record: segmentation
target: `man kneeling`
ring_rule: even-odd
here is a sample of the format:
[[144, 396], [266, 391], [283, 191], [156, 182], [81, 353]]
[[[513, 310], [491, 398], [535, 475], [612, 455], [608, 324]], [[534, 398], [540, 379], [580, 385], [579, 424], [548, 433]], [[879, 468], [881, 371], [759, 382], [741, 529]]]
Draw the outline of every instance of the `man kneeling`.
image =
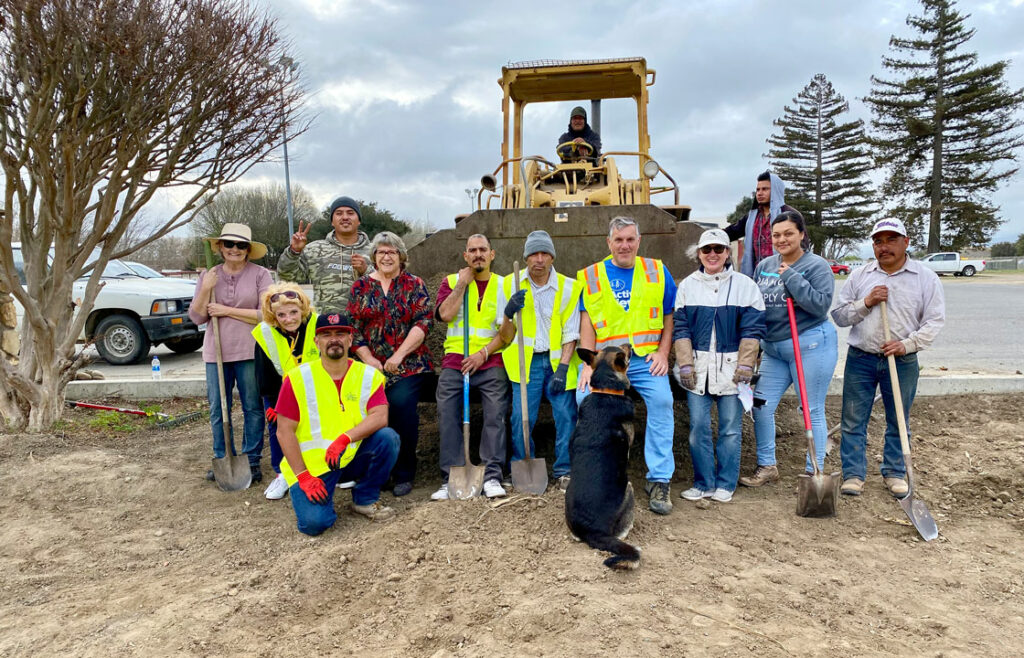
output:
[[378, 371], [348, 357], [353, 329], [347, 316], [330, 311], [317, 317], [315, 339], [321, 359], [306, 363], [288, 372], [284, 378], [276, 408], [278, 416], [278, 437], [284, 457], [281, 463], [281, 472], [288, 484], [299, 531], [309, 535], [318, 535], [333, 525], [337, 518], [333, 504], [333, 494], [339, 482], [354, 481], [352, 510], [372, 520], [385, 520], [394, 516], [394, 510], [379, 503], [380, 492], [397, 458], [400, 437], [388, 426], [388, 403], [384, 393], [385, 377]]

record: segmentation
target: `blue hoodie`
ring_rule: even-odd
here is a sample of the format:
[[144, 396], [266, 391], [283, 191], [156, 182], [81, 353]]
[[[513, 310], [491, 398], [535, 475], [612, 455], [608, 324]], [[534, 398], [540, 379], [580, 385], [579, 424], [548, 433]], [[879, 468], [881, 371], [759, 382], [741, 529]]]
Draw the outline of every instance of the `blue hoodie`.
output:
[[[754, 260], [755, 256], [753, 246], [753, 233], [759, 208], [758, 208], [755, 197], [752, 207], [745, 218], [729, 226], [724, 229], [731, 240], [744, 239], [744, 251], [740, 267], [741, 273], [753, 278], [757, 264]], [[770, 219], [776, 217], [784, 211], [794, 210], [795, 209], [785, 204], [784, 194], [785, 184], [783, 180], [773, 173], [769, 172], [771, 186], [770, 205]]]

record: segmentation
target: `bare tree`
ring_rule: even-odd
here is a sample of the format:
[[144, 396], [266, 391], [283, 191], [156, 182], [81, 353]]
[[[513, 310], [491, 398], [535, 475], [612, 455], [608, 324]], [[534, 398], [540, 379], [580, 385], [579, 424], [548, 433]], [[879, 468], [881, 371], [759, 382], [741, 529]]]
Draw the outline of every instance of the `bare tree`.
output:
[[[79, 364], [74, 350], [101, 284], [100, 275], [108, 259], [126, 254], [117, 246], [144, 205], [162, 188], [180, 188], [183, 201], [137, 248], [188, 223], [224, 184], [236, 180], [280, 144], [285, 127], [291, 137], [307, 128], [299, 116], [302, 90], [273, 65], [288, 51], [272, 20], [243, 0], [0, 0], [0, 161], [4, 175], [4, 219], [0, 221], [0, 280], [25, 309], [18, 364], [0, 362], [0, 416], [11, 426], [40, 432], [60, 417], [65, 387]], [[20, 240], [27, 283], [22, 285], [14, 268], [12, 244]], [[79, 307], [72, 304], [72, 282], [87, 273], [90, 277]], [[19, 231], [15, 237], [12, 218], [19, 218]]]

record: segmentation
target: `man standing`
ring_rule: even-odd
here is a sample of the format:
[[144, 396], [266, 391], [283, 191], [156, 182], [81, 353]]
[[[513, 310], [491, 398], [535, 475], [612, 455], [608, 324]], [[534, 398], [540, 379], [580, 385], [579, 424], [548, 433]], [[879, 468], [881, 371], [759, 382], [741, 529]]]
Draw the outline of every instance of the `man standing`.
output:
[[282, 279], [301, 283], [307, 281], [314, 285], [314, 304], [318, 309], [331, 308], [342, 309], [346, 308], [350, 289], [354, 281], [365, 274], [369, 268], [370, 242], [368, 236], [359, 230], [361, 219], [359, 204], [350, 197], [342, 196], [334, 200], [330, 207], [330, 218], [334, 230], [323, 239], [314, 241], [307, 245], [307, 237], [312, 223], [304, 225], [300, 220], [298, 229], [291, 237], [289, 248], [282, 253], [278, 263], [278, 273]]
[[726, 233], [732, 241], [744, 238], [744, 248], [741, 263], [740, 271], [753, 279], [756, 266], [760, 261], [774, 254], [771, 237], [771, 220], [782, 212], [795, 209], [785, 204], [784, 197], [785, 184], [779, 177], [769, 171], [758, 174], [752, 207], [747, 216], [725, 228]]
[[596, 158], [600, 155], [601, 141], [599, 134], [591, 128], [587, 121], [587, 114], [584, 108], [576, 105], [572, 110], [570, 116], [569, 130], [560, 136], [557, 147], [570, 142], [577, 144], [576, 153], [572, 153], [572, 148], [568, 146], [559, 149], [558, 154], [563, 161], [571, 160], [579, 157]]
[[[908, 257], [906, 251], [909, 244], [904, 224], [899, 219], [882, 219], [874, 225], [871, 235], [876, 260], [855, 269], [839, 294], [837, 306], [831, 312], [837, 326], [851, 326], [844, 376], [843, 391], [841, 456], [844, 481], [841, 488], [842, 494], [859, 495], [865, 483], [867, 466], [866, 449], [866, 432], [876, 389], [880, 387], [886, 413], [886, 427], [881, 473], [890, 492], [898, 498], [908, 493], [893, 392], [888, 369], [888, 355], [894, 355], [905, 416], [908, 420], [917, 385], [919, 370], [917, 353], [930, 345], [944, 324], [945, 315], [943, 290], [936, 274]], [[885, 341], [881, 301], [886, 302], [892, 340]]]
[[276, 407], [279, 441], [284, 457], [279, 467], [288, 484], [299, 531], [309, 535], [318, 535], [335, 523], [337, 517], [333, 505], [334, 490], [339, 482], [354, 480], [352, 511], [374, 520], [385, 520], [394, 516], [394, 510], [379, 503], [380, 489], [387, 479], [398, 455], [399, 438], [396, 432], [388, 427], [388, 405], [384, 390], [385, 378], [380, 372], [348, 357], [354, 331], [348, 318], [336, 311], [317, 316], [315, 340], [321, 359], [305, 363], [285, 375]]
[[[465, 465], [461, 424], [463, 375], [470, 374], [470, 386], [478, 390], [482, 399], [484, 422], [480, 442], [480, 459], [485, 467], [483, 491], [488, 498], [505, 496], [506, 492], [500, 482], [506, 447], [506, 417], [508, 413], [508, 383], [500, 352], [504, 344], [499, 332], [506, 304], [502, 287], [502, 277], [491, 272], [490, 267], [495, 255], [487, 237], [479, 233], [468, 237], [464, 258], [468, 266], [442, 280], [437, 296], [435, 317], [447, 324], [444, 354], [436, 394], [439, 423], [440, 463], [444, 482], [432, 496], [431, 500], [447, 500], [449, 496], [447, 483], [450, 467]], [[469, 355], [464, 357], [464, 297], [468, 298]]]
[[[632, 352], [627, 372], [631, 385], [644, 399], [647, 409], [647, 421], [645, 438], [646, 484], [650, 509], [659, 514], [669, 514], [672, 508], [669, 483], [674, 472], [673, 441], [674, 424], [673, 399], [667, 374], [673, 331], [673, 308], [676, 286], [667, 268], [657, 259], [637, 258], [641, 238], [638, 226], [632, 218], [617, 217], [611, 220], [607, 241], [611, 256], [580, 271], [576, 277], [582, 284], [580, 347], [596, 351], [610, 345], [629, 345]], [[579, 378], [577, 400], [578, 404], [589, 392], [591, 368], [584, 364]]]
[[[580, 361], [574, 350], [579, 336], [580, 316], [578, 303], [581, 287], [576, 280], [556, 272], [554, 268], [555, 248], [551, 238], [547, 232], [540, 230], [529, 233], [524, 246], [524, 255], [527, 267], [521, 274], [519, 290], [513, 293], [514, 276], [504, 277], [504, 294], [509, 300], [504, 310], [505, 317], [499, 332], [504, 343], [511, 343], [516, 335], [515, 313], [522, 310], [529, 427], [531, 431], [531, 454], [533, 454], [532, 430], [536, 422], [542, 398], [546, 396], [551, 404], [556, 433], [554, 462], [551, 473], [563, 492], [568, 485], [570, 467], [568, 445], [577, 420], [575, 389]], [[512, 384], [511, 426], [512, 430], [512, 461], [524, 459], [519, 350], [513, 345], [502, 352], [506, 373]]]

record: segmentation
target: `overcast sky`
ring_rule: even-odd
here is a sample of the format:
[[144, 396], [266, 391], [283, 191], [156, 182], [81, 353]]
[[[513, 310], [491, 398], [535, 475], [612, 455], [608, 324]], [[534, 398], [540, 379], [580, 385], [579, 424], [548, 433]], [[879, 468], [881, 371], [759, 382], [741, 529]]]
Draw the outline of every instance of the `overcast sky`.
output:
[[[816, 73], [824, 73], [850, 104], [852, 118], [871, 118], [861, 98], [870, 91], [870, 75], [887, 76], [880, 65], [891, 35], [911, 36], [905, 17], [921, 12], [918, 3], [907, 0], [831, 2], [816, 0], [696, 0], [672, 2], [591, 1], [584, 3], [518, 2], [404, 2], [397, 0], [263, 0], [292, 44], [314, 122], [310, 130], [289, 143], [292, 182], [309, 190], [320, 208], [340, 193], [378, 202], [405, 220], [427, 220], [436, 227], [452, 226], [454, 215], [469, 210], [466, 188], [479, 187], [479, 177], [500, 163], [501, 91], [496, 82], [505, 63], [541, 59], [579, 59], [642, 56], [657, 73], [649, 103], [651, 154], [681, 185], [681, 202], [692, 206], [695, 218], [723, 217], [753, 188], [756, 173], [765, 169], [766, 140], [783, 109]], [[1013, 88], [1024, 87], [1024, 0], [958, 3], [977, 33], [968, 45], [984, 63], [1011, 59], [1007, 80]], [[565, 130], [571, 103], [534, 106], [526, 136], [526, 152], [553, 157], [556, 137]], [[1024, 231], [1024, 174], [1019, 174], [994, 197], [1006, 221], [995, 240], [1013, 240]], [[613, 101], [605, 103], [602, 131], [605, 150], [635, 148], [635, 122], [619, 131], [617, 117], [629, 115]], [[284, 181], [281, 161], [258, 166], [244, 178], [246, 184]]]

